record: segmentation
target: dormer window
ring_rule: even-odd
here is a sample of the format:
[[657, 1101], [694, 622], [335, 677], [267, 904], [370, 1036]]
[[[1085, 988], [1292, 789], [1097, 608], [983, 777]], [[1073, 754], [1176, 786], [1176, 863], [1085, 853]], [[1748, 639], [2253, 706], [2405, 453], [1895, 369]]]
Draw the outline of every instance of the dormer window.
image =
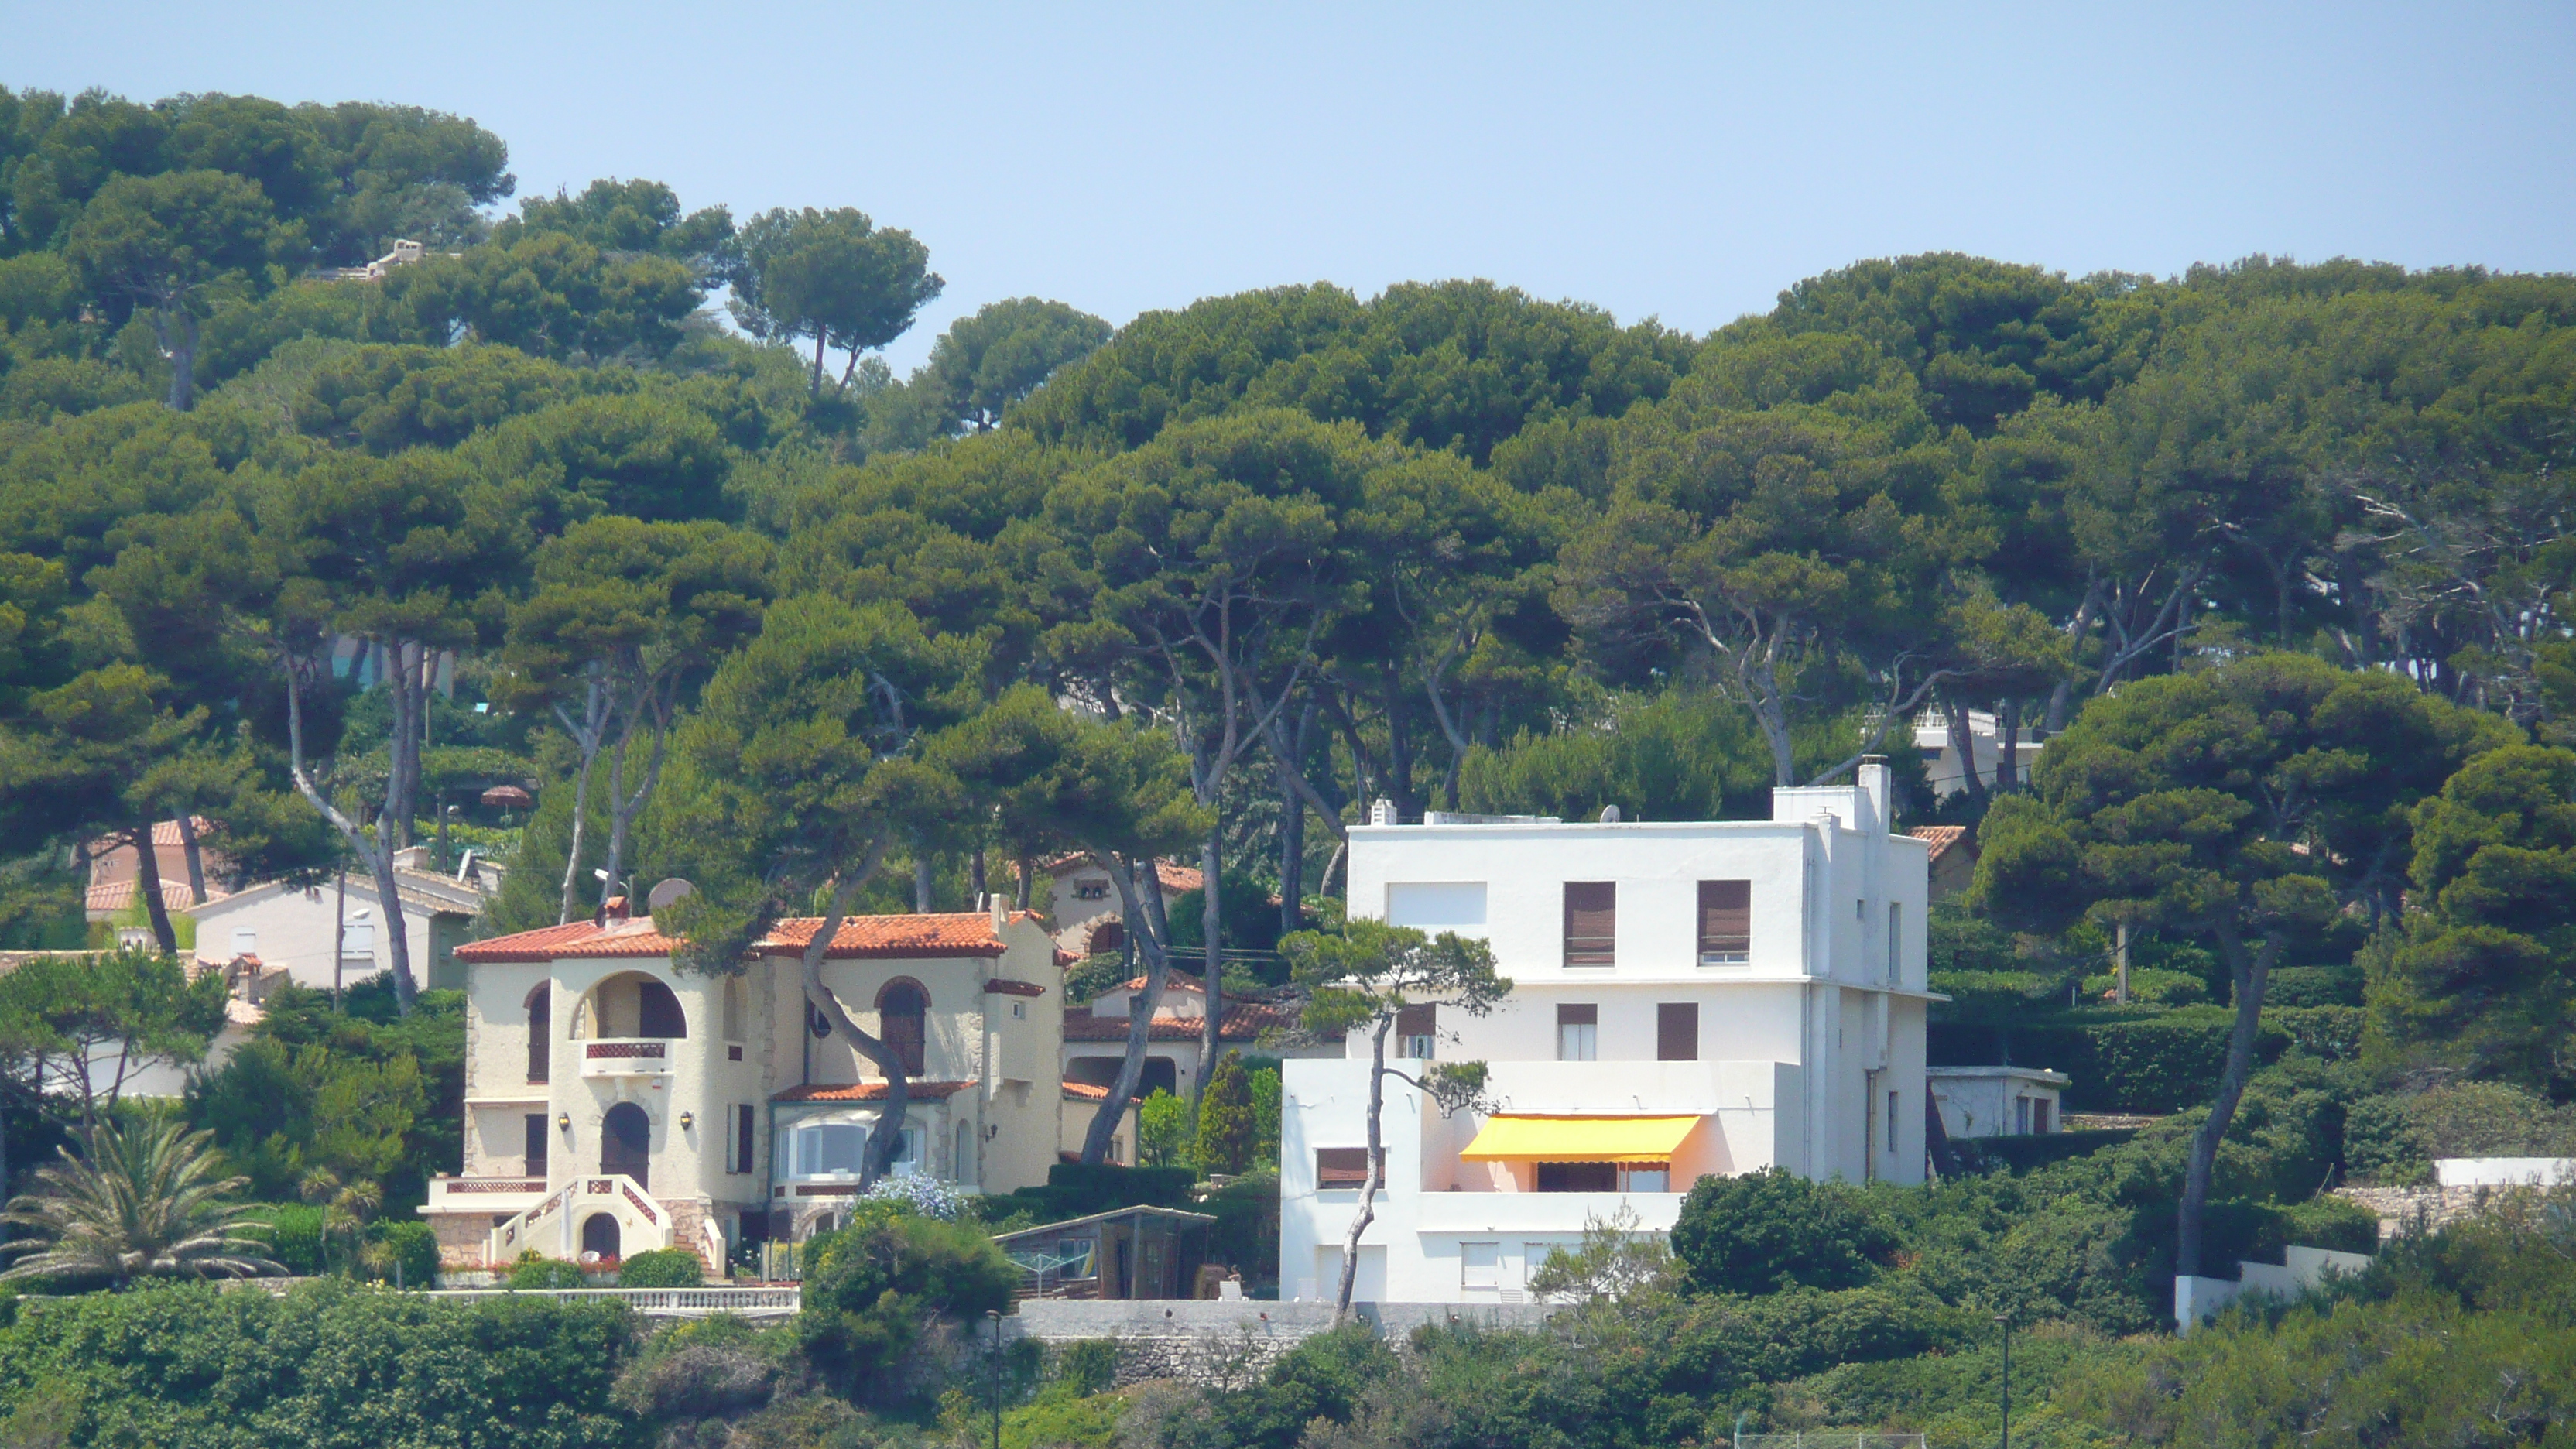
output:
[[1086, 901], [1102, 901], [1108, 898], [1110, 891], [1110, 884], [1106, 879], [1092, 878], [1075, 881], [1074, 894], [1076, 899]]

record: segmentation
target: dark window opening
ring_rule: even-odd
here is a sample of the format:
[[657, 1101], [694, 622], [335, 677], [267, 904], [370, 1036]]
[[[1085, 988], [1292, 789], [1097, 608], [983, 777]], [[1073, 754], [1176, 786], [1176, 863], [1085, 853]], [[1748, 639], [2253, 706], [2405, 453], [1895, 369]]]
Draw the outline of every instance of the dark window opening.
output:
[[1609, 1162], [1541, 1162], [1537, 1164], [1537, 1191], [1544, 1193], [1614, 1192], [1619, 1190], [1617, 1165]]
[[1598, 1005], [1588, 1003], [1562, 1004], [1557, 1006], [1558, 1061], [1592, 1061], [1597, 1059], [1598, 1043]]
[[750, 1174], [755, 1168], [755, 1144], [756, 1120], [754, 1106], [747, 1104], [736, 1104], [736, 1131], [734, 1172]]
[[1427, 1003], [1402, 1007], [1398, 1011], [1395, 1030], [1398, 1057], [1427, 1060], [1436, 1056], [1436, 1005]]
[[1607, 966], [1615, 964], [1615, 883], [1604, 882], [1586, 883], [1568, 882], [1564, 888], [1564, 961], [1567, 966]]
[[603, 1212], [594, 1214], [583, 1222], [580, 1235], [581, 1250], [585, 1256], [595, 1255], [598, 1259], [615, 1260], [621, 1257], [621, 1229], [614, 1215]]
[[1700, 881], [1699, 885], [1699, 952], [1702, 965], [1740, 965], [1749, 962], [1750, 932], [1750, 881]]
[[920, 987], [908, 981], [899, 980], [888, 984], [878, 998], [882, 1039], [907, 1076], [920, 1076], [925, 1070], [927, 1000]]
[[1322, 1188], [1359, 1188], [1365, 1185], [1368, 1172], [1367, 1148], [1320, 1148], [1315, 1151], [1317, 1187]]
[[532, 991], [527, 1001], [529, 1035], [527, 1061], [527, 1079], [531, 1084], [548, 1082], [550, 1072], [550, 1045], [551, 1029], [550, 984], [542, 984]]
[[1658, 1004], [1658, 1059], [1664, 1061], [1695, 1061], [1699, 1059], [1699, 1004], [1685, 1002]]
[[653, 1039], [683, 1039], [687, 1034], [684, 1013], [671, 988], [660, 981], [646, 980], [638, 982], [638, 1037]]
[[527, 1114], [523, 1120], [524, 1140], [525, 1176], [542, 1177], [547, 1174], [550, 1154], [550, 1136], [548, 1118], [542, 1114]]

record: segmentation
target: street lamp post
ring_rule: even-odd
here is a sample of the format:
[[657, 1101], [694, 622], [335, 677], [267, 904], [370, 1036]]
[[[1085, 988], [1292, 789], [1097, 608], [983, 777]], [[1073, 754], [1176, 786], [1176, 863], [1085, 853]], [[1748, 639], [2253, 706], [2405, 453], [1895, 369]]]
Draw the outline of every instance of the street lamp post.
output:
[[2001, 1449], [2010, 1449], [2010, 1318], [2008, 1314], [1996, 1314], [1993, 1319], [2002, 1329], [2001, 1411], [2002, 1418]]
[[998, 1310], [987, 1310], [986, 1316], [991, 1320], [993, 1329], [992, 1410], [992, 1449], [1001, 1449], [1001, 1426], [1002, 1394], [1001, 1390], [1002, 1334], [1001, 1315]]

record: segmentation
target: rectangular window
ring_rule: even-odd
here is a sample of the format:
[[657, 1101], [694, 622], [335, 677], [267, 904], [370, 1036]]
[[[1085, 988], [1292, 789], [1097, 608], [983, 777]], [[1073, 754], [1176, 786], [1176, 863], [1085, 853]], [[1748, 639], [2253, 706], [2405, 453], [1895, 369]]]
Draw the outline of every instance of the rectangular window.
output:
[[1904, 941], [1902, 903], [1890, 902], [1888, 909], [1887, 934], [1887, 964], [1886, 981], [1889, 986], [1900, 986], [1903, 980]]
[[526, 1114], [523, 1125], [524, 1135], [525, 1176], [544, 1177], [548, 1169], [550, 1141], [548, 1118], [542, 1114]]
[[1619, 1190], [1625, 1193], [1660, 1193], [1669, 1191], [1670, 1163], [1653, 1163], [1632, 1163], [1619, 1165]]
[[1558, 1060], [1563, 1061], [1593, 1061], [1597, 1059], [1597, 1006], [1592, 1004], [1560, 1004], [1557, 1008], [1558, 1038]]
[[1695, 1061], [1699, 1059], [1698, 1041], [1699, 1007], [1697, 1003], [1659, 1003], [1657, 1010], [1658, 1042], [1658, 1061]]
[[1323, 1189], [1364, 1187], [1368, 1170], [1367, 1148], [1318, 1148], [1315, 1152], [1317, 1186]]
[[1568, 882], [1564, 887], [1564, 962], [1568, 967], [1615, 965], [1615, 882]]
[[864, 1126], [849, 1124], [817, 1124], [798, 1128], [795, 1133], [794, 1176], [804, 1176], [858, 1172], [869, 1129]]
[[1435, 1056], [1436, 1040], [1436, 1005], [1427, 1003], [1400, 1007], [1395, 1025], [1398, 1057], [1419, 1060], [1429, 1060]]
[[754, 1105], [738, 1103], [734, 1109], [733, 1171], [738, 1174], [752, 1173], [755, 1164], [756, 1118]]
[[1461, 1247], [1462, 1274], [1461, 1287], [1468, 1293], [1498, 1294], [1501, 1284], [1501, 1245], [1497, 1242], [1463, 1243]]
[[1619, 1165], [1608, 1162], [1542, 1162], [1537, 1164], [1537, 1192], [1548, 1193], [1613, 1192], [1618, 1191]]
[[1698, 885], [1699, 930], [1699, 958], [1702, 965], [1740, 965], [1749, 963], [1750, 933], [1750, 882], [1745, 880], [1700, 881]]
[[2017, 1134], [2028, 1135], [2032, 1130], [2032, 1100], [2024, 1096], [2015, 1098], [2015, 1130]]

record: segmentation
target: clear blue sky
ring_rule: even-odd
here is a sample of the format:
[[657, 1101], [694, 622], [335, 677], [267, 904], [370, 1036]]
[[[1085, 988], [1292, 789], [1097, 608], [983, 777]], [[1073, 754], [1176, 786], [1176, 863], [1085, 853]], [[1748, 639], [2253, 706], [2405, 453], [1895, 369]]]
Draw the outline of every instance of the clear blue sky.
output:
[[508, 140], [522, 195], [614, 175], [665, 179], [689, 206], [854, 205], [925, 240], [948, 294], [891, 356], [908, 368], [952, 316], [1006, 295], [1055, 296], [1112, 319], [1243, 288], [1324, 279], [1370, 294], [1392, 281], [1476, 275], [1700, 332], [1770, 304], [1794, 280], [1862, 258], [1950, 248], [2057, 268], [2161, 273], [2253, 252], [2538, 270], [2576, 267], [2576, 5], [2331, 5], [1141, 5], [621, 4], [415, 0], [233, 5], [0, 0], [0, 84], [157, 96], [187, 90], [409, 102], [470, 115]]

